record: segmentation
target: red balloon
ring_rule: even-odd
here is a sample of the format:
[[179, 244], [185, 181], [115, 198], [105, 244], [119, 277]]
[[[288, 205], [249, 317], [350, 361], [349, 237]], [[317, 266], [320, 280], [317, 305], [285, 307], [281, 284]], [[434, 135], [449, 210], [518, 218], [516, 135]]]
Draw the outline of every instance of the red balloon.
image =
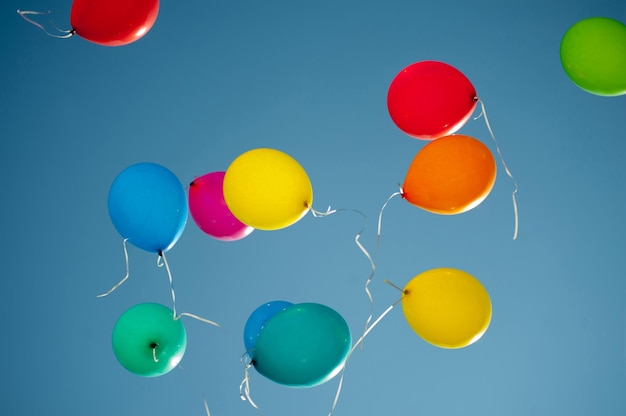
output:
[[106, 46], [122, 46], [133, 42], [144, 36], [152, 27], [157, 17], [159, 9], [159, 0], [74, 0], [71, 10], [70, 21], [72, 27], [76, 34], [91, 42]]
[[475, 108], [477, 101], [476, 91], [467, 77], [457, 69], [445, 63], [434, 61], [421, 61], [410, 65], [405, 68], [394, 78], [388, 90], [387, 103], [389, 114], [396, 125], [405, 133], [414, 138], [426, 140], [431, 140], [451, 134], [461, 128], [470, 117]]

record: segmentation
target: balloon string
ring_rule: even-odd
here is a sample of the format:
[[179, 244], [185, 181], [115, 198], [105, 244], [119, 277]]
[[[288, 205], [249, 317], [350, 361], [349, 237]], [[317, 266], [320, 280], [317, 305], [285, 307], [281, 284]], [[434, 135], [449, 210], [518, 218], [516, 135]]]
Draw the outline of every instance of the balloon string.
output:
[[402, 195], [402, 188], [398, 185], [400, 189], [400, 190], [392, 194], [383, 205], [379, 213], [378, 223], [377, 234], [377, 249], [379, 243], [381, 234], [382, 222], [383, 212], [386, 207], [393, 198], [399, 195]]
[[513, 182], [514, 184], [514, 189], [512, 193], [512, 201], [514, 213], [514, 229], [513, 240], [516, 240], [518, 233], [519, 224], [518, 211], [516, 196], [518, 189], [518, 185], [512, 174], [507, 166], [499, 146], [489, 122], [483, 101], [479, 99], [477, 99], [481, 106], [481, 112], [475, 119], [475, 120], [483, 116], [488, 130], [495, 144], [498, 155], [506, 173]]
[[128, 239], [127, 238], [123, 240], [123, 248], [125, 257], [126, 271], [126, 275], [115, 285], [108, 291], [105, 293], [97, 295], [97, 298], [99, 298], [107, 296], [115, 290], [120, 286], [128, 279], [129, 275], [129, 260], [127, 248], [127, 244], [126, 244]]
[[250, 393], [250, 383], [249, 369], [252, 365], [252, 360], [246, 351], [242, 356], [240, 360], [244, 368], [244, 378], [240, 385], [240, 396], [241, 400], [249, 402], [251, 406], [257, 410], [261, 415], [262, 413], [258, 406], [252, 399]]
[[177, 315], [176, 304], [176, 297], [173, 282], [172, 274], [168, 264], [167, 259], [163, 251], [159, 250], [157, 260], [157, 266], [161, 267], [165, 266], [170, 284], [172, 301], [173, 303], [173, 314], [174, 320], [177, 320], [184, 316], [187, 316], [206, 323], [220, 328], [222, 327], [219, 324], [213, 321], [206, 319], [194, 314], [184, 312]]
[[53, 25], [55, 29], [62, 33], [65, 33], [65, 35], [56, 35], [49, 32], [45, 29], [43, 25], [25, 16], [28, 15], [45, 15], [50, 14], [50, 11], [43, 12], [31, 11], [25, 11], [18, 9], [17, 12], [20, 16], [28, 22], [39, 28], [43, 31], [49, 36], [56, 38], [62, 38], [60, 39], [68, 38], [76, 34], [75, 30], [64, 30], [60, 29], [56, 26], [52, 20], [50, 20], [51, 24]]
[[357, 341], [352, 347], [347, 356], [343, 364], [336, 394], [330, 411], [328, 416], [332, 416], [338, 402], [339, 397], [342, 389], [346, 366], [348, 361], [353, 353], [359, 345], [361, 345], [364, 339], [379, 322], [403, 299], [400, 298], [390, 306], [371, 324]]
[[373, 317], [374, 309], [374, 301], [369, 286], [372, 281], [376, 271], [376, 265], [373, 258], [360, 241], [361, 236], [366, 227], [367, 219], [366, 215], [360, 211], [353, 209], [331, 209], [329, 206], [326, 212], [320, 212], [315, 210], [311, 207], [311, 212], [314, 217], [325, 217], [340, 211], [352, 211], [357, 213], [363, 217], [365, 224], [355, 236], [355, 242], [357, 246], [367, 258], [370, 263], [371, 271], [366, 281], [364, 289], [368, 298], [370, 305], [370, 312], [366, 321], [364, 331], [366, 331]]
[[207, 416], [210, 416], [210, 412], [209, 409], [207, 402], [205, 398], [203, 398], [204, 405]]
[[152, 353], [154, 362], [157, 363], [158, 363], [158, 359], [156, 355], [156, 349], [157, 345], [154, 345], [152, 348]]

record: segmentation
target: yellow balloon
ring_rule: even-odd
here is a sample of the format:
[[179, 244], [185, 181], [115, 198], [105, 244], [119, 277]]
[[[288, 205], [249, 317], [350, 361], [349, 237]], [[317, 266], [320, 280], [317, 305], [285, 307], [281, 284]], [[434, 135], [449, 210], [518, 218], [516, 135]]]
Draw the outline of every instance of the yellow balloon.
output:
[[488, 293], [481, 283], [471, 275], [463, 271], [452, 268], [439, 268], [426, 271], [416, 276], [405, 286], [402, 304], [404, 315], [411, 328], [424, 340], [438, 347], [454, 349], [466, 347], [481, 338], [486, 331], [490, 323], [492, 314], [492, 306]]
[[246, 152], [237, 157], [226, 170], [223, 183], [223, 192], [225, 201], [232, 214], [243, 223], [256, 229], [265, 230], [276, 230], [290, 226], [302, 218], [312, 206], [313, 193], [311, 183], [306, 172], [298, 162], [286, 153], [270, 148], [258, 148]]

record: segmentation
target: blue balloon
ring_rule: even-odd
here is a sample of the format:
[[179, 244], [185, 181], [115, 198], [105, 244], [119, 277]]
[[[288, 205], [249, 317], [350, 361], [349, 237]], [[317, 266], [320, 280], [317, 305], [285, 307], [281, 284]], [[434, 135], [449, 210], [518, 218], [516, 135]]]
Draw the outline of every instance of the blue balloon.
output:
[[277, 313], [294, 304], [285, 301], [272, 301], [262, 305], [252, 312], [245, 325], [244, 330], [244, 344], [247, 352], [253, 349], [260, 332], [268, 320]]
[[150, 252], [165, 252], [172, 248], [181, 236], [188, 218], [188, 208], [186, 194], [181, 182], [171, 171], [160, 165], [152, 163], [138, 163], [127, 168], [118, 175], [111, 186], [108, 197], [108, 207], [110, 218], [119, 234], [137, 247]]

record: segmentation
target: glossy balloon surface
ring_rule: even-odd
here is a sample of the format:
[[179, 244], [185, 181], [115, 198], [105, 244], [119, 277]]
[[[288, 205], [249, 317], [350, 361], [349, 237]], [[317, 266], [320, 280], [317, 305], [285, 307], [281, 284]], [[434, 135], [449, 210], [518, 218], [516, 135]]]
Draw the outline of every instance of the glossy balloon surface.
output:
[[591, 17], [578, 22], [568, 29], [562, 39], [560, 47], [560, 56], [562, 65], [569, 78], [582, 89], [593, 94], [603, 96], [614, 96], [626, 94], [626, 25], [616, 20], [603, 17]]
[[169, 372], [176, 367], [184, 356], [187, 341], [185, 329], [181, 321], [173, 319], [173, 311], [162, 305], [154, 303], [143, 303], [131, 307], [122, 314], [116, 323], [113, 331], [112, 340], [113, 351], [120, 364], [129, 371], [140, 376], [151, 377], [160, 376]]
[[436, 61], [421, 61], [408, 66], [398, 73], [388, 88], [387, 102], [388, 110], [391, 118], [398, 128], [408, 135], [418, 139], [431, 140], [454, 133], [467, 122], [475, 108], [477, 101], [475, 88], [466, 76], [457, 69], [445, 63]]
[[74, 0], [71, 8], [70, 19], [71, 26], [79, 36], [91, 42], [105, 46], [120, 46], [129, 44], [136, 41], [142, 37], [151, 29], [155, 22], [159, 11], [159, 0]]
[[406, 175], [402, 189], [402, 195], [407, 201], [416, 206], [430, 212], [447, 215], [463, 213], [479, 205], [490, 193], [496, 178], [496, 165], [493, 156], [488, 148], [480, 141], [465, 135], [451, 135], [430, 142], [419, 151], [411, 163]]
[[300, 164], [293, 158], [285, 153], [275, 149], [265, 148], [258, 148], [246, 152], [237, 157], [229, 166], [224, 177], [224, 198], [231, 212], [243, 223], [256, 229], [267, 230], [275, 230], [287, 227], [299, 221], [311, 208], [313, 197], [312, 185], [306, 172]]
[[128, 240], [128, 242], [144, 250], [151, 252], [168, 251], [178, 241], [184, 230], [188, 216], [188, 209], [187, 198], [181, 183], [173, 173], [163, 166], [152, 163], [138, 163], [123, 170], [115, 179], [109, 191], [108, 202], [108, 209], [111, 220], [120, 235]]
[[351, 337], [349, 327], [341, 315], [329, 307], [314, 303], [304, 303], [290, 306], [276, 314], [268, 320], [258, 336], [252, 355], [253, 364], [258, 372], [276, 383], [292, 387], [311, 387], [324, 383], [340, 372], [351, 347]]
[[223, 194], [223, 183], [225, 172], [213, 172], [204, 175], [193, 180], [189, 187], [189, 210], [194, 221], [200, 229], [210, 236], [218, 240], [225, 241], [235, 241], [244, 238], [250, 234], [254, 229], [239, 221], [232, 213], [225, 202]]
[[439, 268], [426, 271], [414, 277], [404, 288], [405, 295], [402, 300], [402, 306], [405, 317], [409, 325], [421, 338], [435, 346], [453, 349], [466, 347], [481, 338], [486, 331], [490, 323], [492, 315], [492, 307], [489, 295], [481, 283], [474, 277], [468, 273], [458, 269], [450, 268]]

